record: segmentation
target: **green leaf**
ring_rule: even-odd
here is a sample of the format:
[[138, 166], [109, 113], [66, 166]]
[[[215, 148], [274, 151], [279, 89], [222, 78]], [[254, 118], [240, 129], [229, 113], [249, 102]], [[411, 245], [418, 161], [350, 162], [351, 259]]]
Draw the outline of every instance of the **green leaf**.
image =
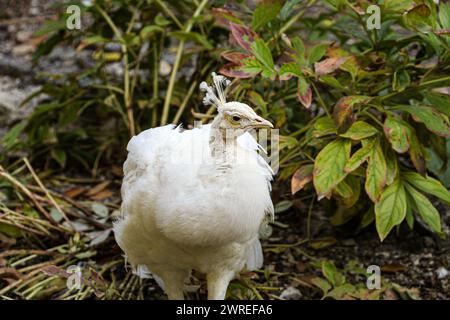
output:
[[24, 120], [18, 123], [11, 128], [5, 135], [1, 140], [4, 144], [5, 148], [8, 149], [12, 148], [16, 143], [17, 139], [19, 136], [23, 131], [27, 125], [28, 122]]
[[334, 122], [332, 118], [326, 117], [321, 117], [323, 118], [319, 118], [314, 124], [314, 127], [313, 136], [317, 138], [325, 135], [336, 134], [336, 127]]
[[450, 98], [448, 95], [436, 93], [436, 92], [425, 91], [420, 93], [422, 93], [422, 94], [428, 101], [432, 106], [444, 114], [448, 116], [450, 116]]
[[395, 117], [388, 116], [385, 121], [383, 127], [386, 137], [391, 144], [394, 150], [399, 153], [403, 153], [408, 151], [410, 146], [408, 139], [408, 131], [409, 129], [407, 123], [400, 119]]
[[255, 41], [251, 43], [250, 47], [252, 51], [252, 52], [258, 60], [259, 61], [264, 65], [269, 68], [272, 69], [274, 68], [274, 64], [272, 56], [269, 48], [266, 44], [262, 39], [256, 39]]
[[406, 184], [406, 188], [409, 194], [413, 200], [419, 214], [425, 222], [431, 227], [434, 232], [438, 233], [442, 232], [440, 219], [440, 215], [436, 209], [428, 199], [414, 188], [408, 184]]
[[301, 2], [303, 1], [301, 0], [287, 0], [284, 4], [281, 10], [279, 15], [281, 20], [284, 21], [291, 15], [294, 10], [295, 6]]
[[188, 41], [192, 41], [197, 43], [201, 45], [206, 49], [209, 50], [213, 49], [213, 46], [204, 35], [194, 32], [176, 31], [174, 31], [170, 33], [170, 35], [181, 40]]
[[314, 187], [315, 187], [319, 200], [324, 197], [330, 198], [332, 189], [345, 178], [346, 174], [344, 168], [349, 158], [351, 146], [351, 141], [346, 139], [340, 139], [338, 138], [327, 145], [320, 151], [315, 160], [313, 176]]
[[436, 110], [430, 107], [422, 106], [411, 105], [409, 106], [399, 106], [395, 109], [397, 109], [410, 113], [415, 121], [424, 123], [427, 128], [434, 133], [440, 136], [446, 137], [450, 137], [450, 127], [447, 118], [442, 114]]
[[47, 35], [51, 33], [66, 29], [66, 22], [65, 18], [60, 20], [47, 20], [41, 28], [33, 33], [33, 35], [37, 37]]
[[139, 34], [142, 39], [146, 39], [148, 38], [152, 35], [157, 32], [163, 32], [164, 30], [164, 29], [158, 26], [154, 25], [150, 25], [146, 26], [141, 30]]
[[393, 86], [393, 91], [398, 91], [398, 92], [402, 91], [407, 87], [410, 85], [411, 80], [409, 74], [406, 70], [402, 69], [404, 70], [398, 70], [394, 73]]
[[347, 175], [345, 179], [338, 184], [335, 189], [335, 198], [339, 199], [339, 204], [346, 208], [350, 208], [354, 206], [358, 200], [360, 196], [361, 188], [360, 180], [355, 177], [357, 176], [351, 175]]
[[353, 284], [346, 283], [345, 284], [338, 286], [334, 288], [325, 296], [330, 297], [331, 297], [337, 300], [345, 298], [347, 294], [351, 293], [355, 291], [355, 286], [351, 285]]
[[289, 200], [285, 200], [281, 201], [275, 205], [274, 211], [276, 214], [284, 212], [291, 208], [293, 206], [293, 202]]
[[293, 62], [289, 62], [291, 63], [286, 63], [282, 65], [279, 71], [280, 78], [284, 78], [288, 75], [292, 75], [298, 77], [303, 77], [303, 73], [297, 63]]
[[332, 287], [328, 281], [319, 277], [315, 277], [310, 280], [313, 285], [314, 283], [314, 285], [322, 290], [324, 295], [326, 295]]
[[397, 157], [393, 150], [389, 148], [388, 147], [385, 151], [385, 156], [387, 168], [387, 178], [386, 185], [388, 185], [392, 184], [395, 179], [397, 178], [399, 171]]
[[379, 139], [377, 139], [378, 141], [374, 142], [374, 146], [371, 153], [369, 157], [368, 163], [366, 171], [366, 177], [365, 188], [366, 192], [370, 198], [374, 203], [377, 203], [380, 196], [385, 185], [387, 181], [387, 166], [385, 158]]
[[365, 140], [363, 147], [358, 150], [354, 153], [346, 164], [344, 170], [345, 172], [349, 173], [357, 169], [360, 165], [366, 161], [373, 152], [373, 150], [376, 140], [371, 140], [370, 143], [368, 139], [367, 143]]
[[366, 122], [362, 121], [358, 121], [354, 123], [353, 123], [351, 127], [344, 133], [339, 135], [342, 137], [347, 138], [349, 138], [355, 140], [362, 140], [362, 139], [370, 137], [378, 133], [378, 130], [371, 125]]
[[381, 241], [385, 239], [394, 226], [399, 225], [405, 218], [407, 209], [406, 196], [403, 184], [401, 183], [400, 179], [397, 179], [383, 191], [379, 202], [375, 204], [375, 210], [376, 228]]
[[303, 42], [301, 38], [299, 37], [294, 37], [291, 42], [292, 42], [293, 50], [294, 48], [296, 54], [294, 58], [295, 58], [296, 61], [302, 65], [305, 63], [305, 47]]
[[446, 3], [443, 1], [441, 1], [439, 7], [439, 17], [441, 25], [443, 29], [450, 29], [450, 4]]
[[264, 2], [260, 2], [253, 13], [252, 22], [252, 30], [257, 31], [266, 25], [271, 21], [276, 18], [281, 9], [281, 5], [278, 1], [272, 2], [266, 1], [262, 1]]
[[52, 149], [51, 151], [51, 155], [53, 159], [54, 159], [59, 163], [61, 167], [65, 167], [66, 161], [66, 155], [65, 151], [64, 151], [60, 149]]
[[428, 176], [424, 177], [416, 172], [409, 171], [402, 173], [402, 177], [410, 184], [416, 188], [426, 193], [430, 194], [439, 198], [445, 202], [450, 206], [450, 192], [443, 186], [441, 182], [433, 178]]
[[308, 60], [311, 65], [320, 60], [325, 54], [328, 47], [328, 44], [319, 44], [315, 46], [310, 50]]
[[345, 282], [345, 276], [342, 275], [337, 269], [333, 262], [329, 261], [323, 261], [322, 264], [322, 272], [326, 279], [331, 283], [333, 287], [337, 287], [343, 285]]
[[404, 16], [407, 24], [414, 28], [419, 28], [430, 24], [429, 17], [431, 13], [430, 9], [426, 4], [422, 3], [407, 11], [406, 15]]

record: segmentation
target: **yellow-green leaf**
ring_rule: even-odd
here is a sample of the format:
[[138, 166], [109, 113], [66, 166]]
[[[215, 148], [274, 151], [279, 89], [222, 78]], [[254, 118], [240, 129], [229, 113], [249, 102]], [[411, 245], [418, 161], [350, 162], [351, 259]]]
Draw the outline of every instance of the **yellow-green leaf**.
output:
[[351, 157], [345, 166], [344, 171], [348, 173], [353, 171], [357, 169], [360, 165], [366, 161], [371, 154], [373, 149], [375, 140], [371, 141], [371, 142], [364, 140], [363, 141], [363, 147], [356, 151]]
[[313, 176], [314, 187], [315, 187], [319, 199], [326, 197], [330, 197], [332, 189], [341, 181], [345, 178], [346, 174], [343, 169], [349, 158], [351, 146], [351, 141], [346, 139], [336, 139], [328, 144], [320, 151], [315, 160]]
[[450, 192], [443, 186], [441, 182], [433, 178], [428, 176], [424, 177], [416, 172], [408, 171], [410, 172], [403, 172], [402, 176], [408, 183], [412, 185], [416, 188], [424, 192], [432, 195], [437, 197], [441, 199], [449, 205], [450, 205]]
[[406, 196], [403, 184], [397, 179], [381, 193], [380, 201], [375, 206], [376, 229], [382, 242], [392, 229], [395, 226], [401, 223], [405, 218], [407, 209]]
[[319, 119], [314, 123], [314, 127], [313, 136], [317, 138], [326, 135], [332, 134], [336, 134], [336, 127], [332, 119], [328, 117], [323, 117]]
[[432, 229], [434, 231], [438, 233], [442, 232], [440, 219], [440, 215], [436, 209], [428, 199], [414, 188], [408, 184], [406, 184], [406, 188], [409, 194], [415, 203], [415, 207], [422, 218]]
[[344, 133], [339, 135], [342, 137], [347, 138], [349, 138], [355, 140], [359, 140], [370, 137], [378, 133], [378, 130], [371, 125], [366, 122], [362, 121], [358, 121], [354, 123], [353, 123], [351, 127]]
[[366, 171], [366, 177], [365, 188], [366, 192], [372, 201], [376, 203], [378, 200], [385, 185], [387, 181], [387, 166], [383, 151], [380, 144], [378, 140], [375, 144], [369, 156], [368, 165]]
[[424, 123], [424, 124], [429, 130], [438, 135], [444, 137], [450, 137], [450, 128], [448, 118], [433, 108], [425, 106], [410, 105], [408, 106], [399, 106], [395, 108], [410, 113], [415, 121]]

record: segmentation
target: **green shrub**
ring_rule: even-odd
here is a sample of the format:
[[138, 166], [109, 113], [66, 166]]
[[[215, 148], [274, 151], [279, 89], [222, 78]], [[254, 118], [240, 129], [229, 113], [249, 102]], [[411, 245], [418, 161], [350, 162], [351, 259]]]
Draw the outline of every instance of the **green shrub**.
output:
[[[381, 14], [381, 28], [371, 30], [367, 21], [373, 15], [366, 12], [370, 3], [341, 0], [317, 1], [262, 1], [254, 9], [241, 1], [225, 6], [219, 1], [208, 7], [207, 1], [124, 1], [96, 1], [94, 6], [84, 9], [93, 16], [93, 25], [78, 32], [65, 30], [61, 23], [45, 29], [49, 36], [36, 52], [36, 58], [49, 52], [60, 40], [82, 49], [93, 48], [97, 65], [67, 79], [62, 85], [46, 85], [43, 91], [51, 97], [50, 103], [39, 106], [26, 124], [19, 124], [8, 136], [8, 145], [12, 147], [19, 131], [23, 129], [28, 133], [28, 145], [44, 150], [63, 166], [66, 158], [77, 157], [73, 144], [90, 151], [94, 159], [83, 158], [86, 167], [97, 166], [101, 155], [118, 142], [122, 149], [129, 135], [151, 126], [184, 120], [189, 123], [193, 117], [205, 120], [213, 110], [203, 111], [197, 86], [210, 72], [216, 70], [235, 79], [231, 96], [249, 101], [262, 116], [273, 119], [282, 134], [279, 181], [291, 181], [293, 194], [315, 191], [319, 200], [326, 197], [335, 203], [331, 222], [339, 227], [351, 220], [359, 222], [358, 230], [374, 222], [381, 240], [404, 221], [412, 228], [417, 216], [435, 232], [442, 235], [439, 213], [424, 194], [430, 194], [450, 204], [450, 194], [440, 181], [431, 177], [428, 172], [443, 180], [447, 176], [450, 100], [442, 89], [449, 86], [450, 5], [442, 3], [438, 6], [432, 1], [393, 0], [377, 1]], [[161, 56], [174, 39], [179, 40], [170, 77], [162, 77], [158, 73]], [[124, 79], [113, 79], [104, 72], [110, 61], [123, 61]], [[196, 71], [177, 79], [180, 68], [194, 59]], [[97, 130], [108, 118], [117, 120], [112, 131]], [[111, 42], [120, 45], [121, 52], [108, 52], [107, 47]], [[151, 76], [147, 78], [139, 76], [139, 70], [147, 70]], [[80, 89], [80, 83], [89, 83]], [[96, 108], [90, 114], [87, 108]]]

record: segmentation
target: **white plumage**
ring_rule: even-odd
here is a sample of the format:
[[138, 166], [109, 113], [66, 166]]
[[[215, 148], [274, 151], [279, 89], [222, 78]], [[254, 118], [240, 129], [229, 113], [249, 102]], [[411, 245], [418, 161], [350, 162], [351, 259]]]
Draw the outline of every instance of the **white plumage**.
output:
[[122, 218], [115, 223], [114, 228], [116, 240], [125, 253], [128, 260], [142, 275], [147, 272], [152, 274], [171, 299], [183, 299], [184, 282], [193, 269], [207, 274], [208, 299], [223, 299], [230, 280], [244, 268], [251, 270], [262, 267], [263, 258], [258, 232], [266, 215], [273, 216], [273, 207], [270, 195], [271, 168], [258, 154], [259, 145], [247, 131], [254, 128], [271, 127], [270, 123], [259, 116], [247, 105], [237, 102], [225, 102], [223, 91], [224, 78], [213, 74], [217, 95], [203, 83], [201, 88], [208, 90], [205, 102], [211, 101], [218, 107], [218, 113], [212, 124], [188, 130], [170, 125], [147, 130], [132, 138], [127, 147], [129, 153], [124, 165], [124, 178], [122, 188]]

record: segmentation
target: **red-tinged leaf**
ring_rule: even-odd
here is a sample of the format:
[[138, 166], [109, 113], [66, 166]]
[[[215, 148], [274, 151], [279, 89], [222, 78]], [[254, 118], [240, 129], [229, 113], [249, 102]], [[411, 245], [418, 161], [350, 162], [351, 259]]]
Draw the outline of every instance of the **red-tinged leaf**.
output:
[[387, 169], [387, 178], [386, 185], [388, 185], [392, 184], [394, 180], [398, 177], [399, 173], [398, 163], [396, 154], [395, 153], [392, 149], [388, 148], [385, 150], [385, 154]]
[[291, 189], [292, 195], [293, 195], [299, 191], [308, 183], [312, 181], [313, 177], [313, 173], [314, 165], [312, 164], [302, 165], [299, 169], [298, 168], [292, 177], [291, 182]]
[[425, 176], [426, 172], [425, 158], [423, 148], [418, 139], [414, 129], [410, 126], [409, 127], [408, 125], [409, 129], [407, 132], [408, 136], [408, 139], [410, 143], [410, 149], [409, 151], [411, 160], [416, 169], [421, 175]]
[[375, 208], [376, 228], [381, 241], [383, 241], [392, 229], [394, 227], [399, 224], [405, 219], [407, 210], [406, 192], [403, 185], [399, 179], [397, 179], [383, 191], [379, 202], [375, 204]]
[[311, 105], [312, 101], [312, 91], [310, 86], [308, 84], [307, 90], [306, 88], [306, 92], [303, 96], [300, 92], [300, 85], [297, 93], [297, 97], [299, 101], [304, 107], [308, 109]]
[[215, 22], [219, 25], [226, 28], [229, 24], [229, 21], [236, 23], [241, 23], [241, 20], [236, 16], [234, 12], [231, 11], [224, 8], [214, 8], [213, 7], [212, 12], [215, 18]]
[[369, 157], [366, 172], [366, 177], [365, 188], [366, 192], [371, 200], [375, 203], [377, 203], [385, 185], [387, 181], [387, 166], [383, 151], [380, 144], [379, 140], [375, 142], [375, 143], [371, 153]]
[[352, 125], [355, 120], [354, 114], [353, 113], [353, 109], [354, 105], [368, 103], [371, 98], [366, 96], [348, 96], [340, 99], [336, 104], [333, 111], [333, 117], [337, 128], [339, 133], [344, 133]]
[[327, 53], [330, 58], [337, 58], [346, 57], [347, 59], [344, 63], [339, 66], [339, 70], [340, 69], [349, 73], [352, 77], [352, 79], [355, 79], [358, 74], [362, 69], [360, 66], [360, 64], [355, 56], [341, 48], [335, 47], [332, 47], [328, 48]]
[[239, 65], [234, 63], [230, 63], [225, 65], [219, 70], [219, 73], [228, 77], [235, 78], [248, 78], [252, 77], [252, 75], [242, 70], [242, 67]]
[[329, 74], [333, 72], [341, 66], [348, 58], [349, 57], [335, 57], [331, 58], [328, 58], [320, 62], [314, 64], [315, 72], [317, 76], [325, 75]]
[[246, 26], [230, 22], [230, 26], [233, 37], [238, 44], [249, 53], [251, 53], [251, 49], [250, 46], [253, 41], [258, 37], [256, 33]]
[[403, 120], [393, 117], [387, 117], [384, 123], [383, 129], [386, 137], [391, 144], [394, 150], [399, 153], [403, 153], [408, 151], [410, 146], [409, 143], [407, 131], [409, 130], [408, 126]]
[[347, 139], [342, 139], [338, 138], [327, 145], [320, 151], [315, 160], [313, 175], [313, 181], [319, 200], [325, 197], [330, 198], [332, 189], [344, 179], [346, 175], [344, 168], [350, 156], [351, 141]]
[[221, 54], [221, 57], [227, 60], [236, 64], [241, 64], [242, 60], [243, 60], [250, 57], [250, 55], [245, 53], [230, 51], [226, 51]]

